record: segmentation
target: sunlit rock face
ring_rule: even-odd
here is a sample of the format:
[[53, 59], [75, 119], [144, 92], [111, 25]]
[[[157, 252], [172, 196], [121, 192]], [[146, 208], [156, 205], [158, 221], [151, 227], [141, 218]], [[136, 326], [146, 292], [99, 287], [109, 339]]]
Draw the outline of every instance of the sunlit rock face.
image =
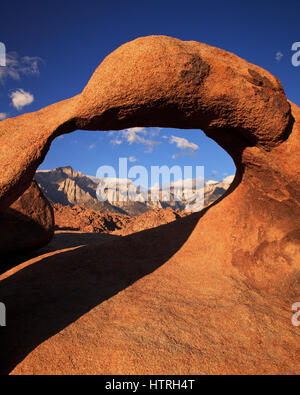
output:
[[[2, 371], [18, 373], [122, 373], [299, 373], [299, 333], [291, 324], [291, 306], [299, 297], [300, 252], [299, 247], [299, 169], [300, 109], [286, 99], [283, 88], [279, 80], [266, 71], [228, 52], [195, 41], [185, 42], [165, 36], [151, 36], [135, 40], [120, 47], [102, 62], [81, 94], [33, 113], [2, 121], [0, 125], [0, 206], [3, 211], [26, 190], [55, 137], [78, 129], [97, 130], [114, 130], [140, 126], [148, 126], [202, 129], [232, 156], [237, 169], [236, 177], [222, 200], [210, 208], [159, 228], [145, 231], [92, 248], [77, 249], [67, 254], [48, 257], [46, 265], [30, 260], [26, 271], [10, 273], [1, 277], [0, 300], [8, 300], [8, 306], [18, 314], [0, 340], [3, 352]], [[47, 283], [49, 272], [55, 279], [55, 289]], [[42, 317], [37, 328], [32, 329], [32, 318]], [[17, 351], [14, 345], [16, 341], [21, 345]]]

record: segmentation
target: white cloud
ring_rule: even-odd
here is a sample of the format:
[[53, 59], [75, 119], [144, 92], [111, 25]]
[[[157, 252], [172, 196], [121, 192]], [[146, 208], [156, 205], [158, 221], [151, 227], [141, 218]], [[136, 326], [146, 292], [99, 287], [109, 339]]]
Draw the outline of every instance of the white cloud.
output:
[[126, 130], [137, 133], [142, 132], [142, 133], [146, 133], [146, 131], [144, 127], [134, 127]]
[[28, 92], [27, 92], [22, 89], [20, 89], [11, 93], [10, 97], [12, 101], [12, 105], [18, 110], [20, 110], [25, 106], [31, 104], [34, 100], [34, 96]]
[[121, 145], [122, 144], [122, 140], [120, 139], [116, 138], [112, 140], [111, 139], [111, 143], [114, 145]]
[[135, 127], [135, 128], [126, 129], [123, 133], [123, 137], [129, 144], [136, 143], [140, 143], [146, 146], [147, 148], [146, 152], [150, 154], [153, 150], [154, 146], [159, 145], [162, 143], [154, 140], [149, 139], [145, 139], [147, 138], [141, 136], [141, 134], [145, 136], [147, 135], [147, 130], [144, 128], [139, 127]]
[[135, 127], [119, 131], [110, 131], [108, 134], [115, 137], [111, 140], [110, 139], [111, 144], [116, 145], [121, 145], [124, 141], [130, 144], [136, 143], [141, 144], [147, 147], [145, 153], [151, 153], [154, 147], [162, 143], [153, 139], [146, 138], [147, 136], [153, 137], [158, 136], [161, 129], [159, 128], [155, 128], [147, 129], [143, 127]]
[[171, 136], [170, 141], [169, 139], [170, 144], [176, 143], [177, 148], [184, 150], [188, 150], [189, 151], [180, 152], [172, 155], [173, 160], [174, 159], [187, 155], [191, 156], [195, 156], [196, 155], [195, 152], [199, 147], [197, 144], [190, 142], [187, 139], [178, 137], [176, 136]]
[[282, 59], [284, 55], [283, 54], [281, 51], [278, 51], [276, 54], [275, 58], [277, 62], [280, 62]]
[[155, 146], [162, 144], [160, 143], [162, 142], [156, 142], [158, 141], [144, 139], [144, 141], [142, 142], [147, 148], [145, 152], [148, 153], [152, 153]]
[[5, 78], [11, 78], [15, 80], [20, 80], [22, 76], [39, 75], [39, 64], [42, 60], [38, 57], [30, 57], [28, 56], [20, 57], [16, 52], [6, 53], [6, 67], [0, 67], [0, 82], [4, 82]]
[[89, 150], [95, 149], [96, 148], [96, 144], [90, 144], [88, 147]]
[[137, 162], [136, 161], [137, 159], [133, 156], [131, 156], [128, 158], [131, 163]]
[[151, 128], [149, 131], [150, 138], [151, 137], [155, 137], [159, 135], [159, 134], [162, 129], [158, 127], [154, 127], [156, 128]]
[[196, 144], [191, 142], [190, 143], [187, 139], [174, 136], [173, 135], [170, 139], [170, 142], [171, 144], [174, 143], [176, 144], [177, 148], [184, 149], [189, 149], [193, 150], [193, 151], [198, 149], [200, 147]]
[[0, 121], [6, 119], [7, 118], [7, 114], [5, 113], [0, 113]]
[[130, 145], [131, 144], [135, 142], [138, 143], [143, 142], [144, 138], [139, 135], [139, 133], [145, 135], [147, 134], [147, 132], [144, 128], [134, 127], [136, 128], [125, 129], [127, 130], [123, 131], [123, 136], [127, 141]]

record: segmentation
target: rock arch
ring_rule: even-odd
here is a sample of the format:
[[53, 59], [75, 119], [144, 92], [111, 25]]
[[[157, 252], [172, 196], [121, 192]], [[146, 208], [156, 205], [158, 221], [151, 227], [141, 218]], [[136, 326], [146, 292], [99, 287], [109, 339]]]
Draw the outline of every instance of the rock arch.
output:
[[[9, 372], [19, 363], [16, 372], [65, 373], [76, 372], [120, 374], [143, 373], [295, 373], [299, 359], [297, 335], [291, 326], [291, 307], [299, 293], [300, 273], [299, 189], [299, 153], [300, 109], [286, 99], [281, 83], [268, 72], [228, 52], [195, 42], [185, 42], [164, 36], [149, 36], [123, 45], [102, 62], [81, 94], [33, 113], [0, 122], [0, 209], [5, 210], [28, 188], [37, 168], [44, 158], [54, 138], [77, 129], [105, 130], [129, 128], [135, 126], [153, 126], [201, 129], [225, 149], [235, 161], [237, 174], [229, 194], [210, 209], [175, 223], [128, 237], [111, 245], [80, 249], [32, 263], [22, 270], [6, 274], [1, 277], [0, 299], [9, 302], [9, 308], [20, 313], [0, 343], [8, 360], [3, 361], [2, 371]], [[119, 270], [132, 286], [115, 295], [123, 282], [114, 273]], [[85, 327], [102, 329], [101, 336], [90, 332], [87, 341]], [[79, 360], [74, 361], [65, 350], [78, 350]], [[24, 344], [16, 351], [15, 342], [21, 331]], [[58, 313], [51, 305], [46, 321], [44, 308], [53, 302], [57, 303]], [[32, 335], [32, 317], [42, 319]], [[116, 280], [116, 284], [106, 286], [106, 273]], [[53, 276], [52, 269], [55, 277], [55, 287], [49, 286], [48, 276]], [[22, 310], [23, 298], [33, 309]], [[66, 336], [52, 336], [66, 327]], [[49, 349], [63, 351], [49, 356]], [[133, 336], [123, 336], [126, 327]], [[40, 307], [36, 302], [36, 294], [41, 296]], [[167, 324], [161, 329], [161, 316]], [[150, 254], [144, 256], [145, 243]], [[74, 304], [74, 296], [78, 302], [78, 312]], [[84, 321], [76, 319], [86, 313]], [[104, 288], [98, 287], [104, 277]], [[70, 274], [66, 288], [66, 272]], [[143, 315], [145, 302], [149, 308]], [[189, 236], [180, 239], [181, 232]], [[170, 289], [177, 293], [169, 297]], [[156, 324], [148, 326], [150, 318]], [[87, 349], [92, 353], [85, 359]], [[155, 259], [150, 256], [155, 249]]]
[[23, 193], [28, 186], [38, 165], [42, 162], [53, 139], [60, 135], [77, 129], [100, 130], [124, 129], [133, 126], [153, 126], [202, 129], [228, 151], [240, 169], [241, 159], [241, 151], [250, 146], [260, 147], [263, 152], [283, 142], [291, 129], [292, 114], [280, 81], [264, 70], [247, 62], [236, 56], [225, 51], [196, 42], [183, 42], [177, 39], [161, 36], [151, 36], [137, 39], [120, 47], [106, 58], [97, 69], [82, 93], [72, 98], [47, 107], [37, 112], [2, 121], [0, 125], [1, 150], [0, 154], [1, 174], [0, 208], [6, 208]]
[[[37, 168], [44, 158], [54, 137], [79, 129], [96, 130], [124, 129], [135, 126], [153, 126], [201, 129], [218, 143], [233, 157], [237, 170], [236, 178], [230, 192], [239, 184], [233, 194], [213, 209], [208, 217], [229, 214], [227, 206], [232, 207], [231, 222], [241, 224], [248, 229], [238, 234], [226, 248], [231, 250], [231, 263], [241, 270], [245, 270], [241, 260], [255, 266], [255, 262], [268, 259], [264, 256], [273, 255], [276, 248], [279, 266], [293, 268], [290, 272], [294, 274], [296, 258], [283, 250], [288, 243], [297, 243], [299, 236], [295, 213], [299, 210], [298, 199], [299, 185], [296, 166], [299, 156], [297, 152], [299, 108], [287, 100], [281, 82], [268, 72], [226, 51], [193, 41], [187, 42], [164, 36], [149, 36], [124, 44], [105, 59], [95, 72], [82, 93], [70, 99], [57, 103], [36, 112], [0, 122], [0, 157], [1, 169], [0, 210], [6, 209], [28, 188]], [[237, 247], [251, 243], [251, 251]], [[215, 232], [209, 224], [210, 232]]]

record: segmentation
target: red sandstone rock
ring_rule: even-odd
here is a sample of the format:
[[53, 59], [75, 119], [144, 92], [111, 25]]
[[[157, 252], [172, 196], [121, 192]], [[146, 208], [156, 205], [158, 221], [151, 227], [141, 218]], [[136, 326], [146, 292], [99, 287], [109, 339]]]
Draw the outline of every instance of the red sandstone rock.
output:
[[33, 181], [30, 186], [20, 198], [16, 201], [7, 209], [0, 212], [0, 232], [1, 236], [0, 251], [1, 255], [9, 254], [14, 255], [23, 252], [28, 252], [46, 245], [52, 239], [54, 232], [54, 220], [52, 208], [45, 197], [43, 195], [35, 181]]
[[300, 249], [299, 218], [300, 109], [286, 99], [281, 83], [268, 72], [225, 51], [195, 42], [185, 42], [167, 37], [154, 36], [138, 39], [119, 48], [105, 59], [80, 95], [37, 112], [0, 122], [0, 160], [1, 178], [0, 207], [5, 209], [24, 192], [55, 136], [78, 129], [106, 130], [142, 126], [201, 128], [231, 155], [237, 167], [237, 176], [223, 200], [201, 213], [192, 215], [179, 221], [102, 244], [54, 253], [31, 260], [1, 276], [0, 300], [7, 303], [8, 309], [13, 312], [9, 328], [5, 329], [0, 339], [1, 357], [1, 371], [17, 373], [108, 373], [112, 374], [179, 373], [300, 373], [299, 329], [291, 325], [291, 307], [299, 298]]
[[139, 216], [133, 217], [124, 214], [106, 213], [102, 213], [98, 211], [81, 206], [65, 206], [58, 204], [53, 204], [56, 228], [60, 230], [68, 230], [85, 232], [90, 233], [109, 233], [123, 236], [159, 226], [176, 220], [180, 218], [185, 217], [187, 213], [174, 210], [170, 207], [165, 209], [155, 209], [147, 212]]
[[131, 218], [130, 216], [122, 214], [108, 213], [102, 213], [98, 211], [81, 206], [65, 206], [58, 204], [53, 204], [56, 228], [63, 230], [72, 230], [84, 232], [101, 233], [109, 233], [115, 231], [115, 230], [124, 228]]
[[131, 219], [127, 224], [120, 229], [117, 229], [112, 233], [116, 235], [121, 235], [123, 236], [142, 231], [148, 229], [154, 228], [168, 223], [175, 221], [188, 215], [185, 211], [174, 210], [169, 207], [165, 209], [154, 209]]

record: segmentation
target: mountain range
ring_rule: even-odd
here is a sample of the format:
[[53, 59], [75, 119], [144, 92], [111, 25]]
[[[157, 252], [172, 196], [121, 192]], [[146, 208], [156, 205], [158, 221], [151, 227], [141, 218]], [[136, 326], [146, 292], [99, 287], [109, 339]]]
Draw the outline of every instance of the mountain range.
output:
[[[184, 210], [190, 212], [195, 212], [212, 203], [225, 193], [233, 180], [234, 176], [227, 177], [220, 182], [209, 180], [203, 181], [199, 190], [195, 189], [196, 185], [196, 179], [190, 180], [190, 187], [194, 193], [188, 190], [185, 195], [181, 193], [183, 184], [181, 180], [167, 185], [157, 185], [147, 190], [141, 187], [136, 187], [130, 179], [101, 179], [83, 174], [74, 170], [70, 165], [65, 167], [59, 167], [52, 170], [40, 170], [36, 172], [35, 178], [40, 187], [45, 195], [52, 204], [58, 203], [62, 205], [78, 206], [82, 206], [105, 213], [120, 213], [132, 216], [140, 215], [150, 210], [170, 207], [175, 210]], [[133, 192], [137, 195], [135, 201], [127, 199], [122, 201], [121, 197], [129, 191]], [[107, 197], [106, 201], [99, 201], [100, 191], [104, 191]], [[157, 199], [154, 200], [150, 197], [156, 194]]]

